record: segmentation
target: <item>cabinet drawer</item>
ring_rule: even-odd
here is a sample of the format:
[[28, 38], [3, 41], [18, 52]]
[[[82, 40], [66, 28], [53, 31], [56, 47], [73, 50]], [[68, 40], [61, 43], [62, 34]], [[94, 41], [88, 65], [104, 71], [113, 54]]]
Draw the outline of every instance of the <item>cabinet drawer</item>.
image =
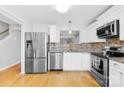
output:
[[124, 64], [116, 61], [110, 60], [109, 65], [110, 63], [110, 66], [123, 70], [124, 70]]

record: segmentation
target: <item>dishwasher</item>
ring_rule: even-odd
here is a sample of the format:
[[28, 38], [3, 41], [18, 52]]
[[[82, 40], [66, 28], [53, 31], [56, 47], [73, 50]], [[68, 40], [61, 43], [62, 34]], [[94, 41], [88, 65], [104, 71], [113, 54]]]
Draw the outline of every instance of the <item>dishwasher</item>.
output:
[[58, 71], [62, 71], [63, 69], [63, 53], [57, 53], [59, 52], [55, 53], [57, 52], [51, 52], [50, 55], [50, 70], [52, 71], [53, 70]]

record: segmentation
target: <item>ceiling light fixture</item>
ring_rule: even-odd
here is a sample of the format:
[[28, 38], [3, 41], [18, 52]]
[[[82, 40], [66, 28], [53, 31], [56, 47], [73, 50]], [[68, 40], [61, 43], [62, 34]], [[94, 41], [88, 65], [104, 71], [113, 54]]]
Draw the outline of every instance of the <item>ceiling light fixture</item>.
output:
[[69, 34], [73, 33], [72, 32], [71, 27], [71, 21], [67, 22], [69, 23]]
[[68, 5], [56, 5], [55, 7], [58, 12], [61, 13], [67, 13], [70, 8], [70, 6]]

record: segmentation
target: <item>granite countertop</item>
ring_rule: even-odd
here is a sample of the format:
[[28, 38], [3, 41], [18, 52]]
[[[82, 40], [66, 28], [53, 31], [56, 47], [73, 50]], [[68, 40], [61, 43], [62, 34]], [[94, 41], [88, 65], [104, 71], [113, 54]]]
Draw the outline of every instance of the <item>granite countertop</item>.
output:
[[50, 50], [50, 52], [71, 52], [69, 53], [73, 52], [71, 53], [75, 52], [79, 52], [77, 53], [81, 52], [81, 53], [85, 52], [89, 53], [94, 52], [95, 53], [99, 53], [101, 51], [93, 50], [71, 50], [73, 51], [67, 50]]
[[82, 52], [92, 53], [89, 51], [48, 51], [52, 53], [57, 53], [61, 52], [66, 53], [84, 53]]
[[109, 57], [109, 59], [115, 61], [119, 62], [124, 63], [124, 57]]
[[63, 53], [63, 51], [48, 51], [51, 53]]
[[[111, 60], [119, 62], [124, 63], [124, 57], [105, 57], [103, 58], [107, 58]], [[101, 56], [103, 56], [101, 52], [91, 52], [91, 54]]]
[[[64, 51], [56, 50], [52, 50], [48, 52], [55, 53], [65, 53], [63, 52], [70, 53], [75, 53], [73, 52], [81, 53], [79, 52], [83, 53], [81, 52], [86, 52], [97, 55], [100, 54], [99, 56], [103, 55], [102, 54], [102, 52], [98, 51], [89, 51], [91, 50], [87, 51]], [[119, 62], [124, 63], [124, 57], [108, 57], [108, 59], [113, 60]], [[106, 58], [106, 57], [105, 56], [105, 58]]]

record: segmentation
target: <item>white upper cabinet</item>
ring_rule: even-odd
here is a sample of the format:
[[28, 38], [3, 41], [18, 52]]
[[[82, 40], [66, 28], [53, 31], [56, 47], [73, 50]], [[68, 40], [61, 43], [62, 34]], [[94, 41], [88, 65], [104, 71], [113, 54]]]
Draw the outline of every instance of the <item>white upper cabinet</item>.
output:
[[105, 42], [105, 39], [99, 39], [97, 36], [97, 27], [101, 26], [102, 24], [102, 22], [100, 21], [96, 22], [95, 22], [92, 24], [86, 29], [80, 32], [80, 43], [86, 43], [99, 42]]
[[113, 6], [101, 15], [97, 18], [95, 19], [100, 20], [104, 20], [105, 25], [106, 23], [114, 20], [119, 18], [119, 11], [123, 8], [124, 8], [124, 7], [120, 6], [121, 5], [117, 5]]
[[89, 33], [90, 32], [88, 28], [82, 31], [80, 31], [80, 43], [90, 43], [91, 42], [90, 38]]
[[120, 37], [119, 38], [120, 40], [124, 40], [124, 11], [121, 11], [120, 14]]
[[99, 20], [100, 22], [101, 20], [103, 25], [108, 23], [114, 20], [120, 19], [120, 15], [119, 12], [115, 12], [115, 11], [111, 13], [102, 19]]
[[124, 6], [114, 6], [111, 8], [99, 17], [97, 19], [101, 24], [97, 25], [100, 26], [101, 25], [101, 26], [114, 20], [117, 20], [117, 18], [120, 22], [120, 31], [119, 29], [120, 33], [119, 31], [120, 35], [119, 38], [120, 40], [124, 40]]
[[105, 42], [105, 39], [99, 39], [97, 35], [97, 32], [98, 24], [101, 24], [99, 22], [95, 22], [91, 25], [90, 32], [91, 42]]
[[50, 38], [50, 42], [57, 43], [61, 42], [60, 41], [60, 34], [58, 30], [57, 31], [57, 26], [55, 25], [51, 25], [47, 26], [49, 27]]

